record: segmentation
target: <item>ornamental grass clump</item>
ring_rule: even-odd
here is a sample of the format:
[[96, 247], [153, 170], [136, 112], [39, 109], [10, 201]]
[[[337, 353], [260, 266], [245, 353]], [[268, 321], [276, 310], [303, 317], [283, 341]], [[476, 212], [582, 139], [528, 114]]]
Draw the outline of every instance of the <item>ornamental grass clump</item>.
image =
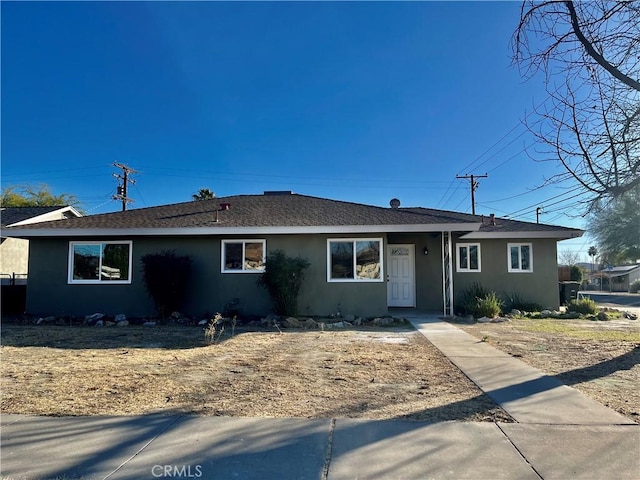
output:
[[503, 303], [500, 299], [495, 292], [491, 292], [485, 296], [481, 298], [477, 298], [474, 317], [478, 318], [483, 317], [494, 318], [500, 315]]
[[598, 308], [596, 302], [588, 298], [581, 299], [574, 299], [569, 302], [566, 309], [570, 312], [576, 312], [585, 315], [594, 315], [598, 312]]

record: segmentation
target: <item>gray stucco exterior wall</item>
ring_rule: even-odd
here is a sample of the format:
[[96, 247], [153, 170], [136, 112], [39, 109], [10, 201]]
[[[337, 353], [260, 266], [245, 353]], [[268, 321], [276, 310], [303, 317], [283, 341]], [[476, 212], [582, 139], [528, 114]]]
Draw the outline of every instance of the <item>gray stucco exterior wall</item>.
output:
[[[68, 284], [69, 239], [33, 239], [30, 255], [30, 274], [27, 297], [27, 312], [37, 315], [85, 315], [98, 312], [113, 315], [120, 313], [135, 317], [156, 316], [155, 307], [144, 286], [140, 267], [142, 255], [173, 249], [177, 255], [188, 255], [192, 257], [191, 280], [187, 301], [181, 313], [192, 315], [209, 315], [223, 310], [227, 303], [238, 298], [240, 313], [246, 315], [264, 315], [273, 310], [266, 290], [256, 285], [257, 273], [221, 273], [221, 244], [223, 239], [240, 239], [236, 237], [194, 237], [144, 238], [112, 238], [108, 240], [132, 240], [132, 280], [130, 284]], [[330, 315], [340, 308], [341, 313], [368, 316], [386, 314], [386, 282], [327, 283], [327, 238], [359, 238], [352, 236], [320, 235], [273, 235], [269, 236], [246, 236], [241, 239], [266, 239], [267, 253], [280, 249], [290, 256], [300, 256], [307, 259], [311, 265], [305, 272], [305, 279], [299, 299], [299, 315]], [[386, 245], [385, 235], [367, 235], [366, 238], [382, 238]]]
[[[544, 308], [557, 309], [559, 305], [559, 294], [557, 268], [557, 243], [555, 239], [514, 240], [504, 239], [484, 239], [479, 242], [475, 241], [464, 240], [454, 237], [453, 246], [453, 256], [454, 304], [462, 291], [476, 282], [488, 289], [496, 292], [499, 296], [503, 297], [517, 292], [524, 301], [538, 303]], [[507, 248], [508, 243], [532, 243], [533, 273], [508, 273], [508, 253]], [[455, 248], [457, 243], [481, 243], [481, 273], [457, 272]]]
[[[443, 307], [441, 237], [439, 233], [358, 235], [276, 235], [232, 237], [141, 237], [110, 239], [132, 241], [132, 280], [130, 284], [68, 284], [69, 238], [35, 238], [31, 240], [29, 260], [29, 279], [27, 291], [27, 312], [38, 315], [72, 315], [81, 316], [98, 312], [113, 315], [123, 313], [131, 317], [156, 316], [155, 307], [142, 281], [141, 256], [166, 250], [175, 250], [176, 254], [192, 256], [192, 274], [187, 301], [181, 313], [195, 316], [210, 315], [223, 310], [227, 303], [239, 299], [239, 310], [242, 315], [265, 315], [273, 310], [266, 290], [256, 285], [257, 273], [221, 273], [221, 244], [223, 239], [266, 239], [267, 253], [282, 249], [287, 255], [303, 257], [310, 262], [299, 298], [298, 311], [299, 315], [324, 316], [339, 312], [359, 316], [376, 316], [387, 314], [386, 249], [389, 244], [415, 244], [415, 270], [416, 310], [441, 312]], [[559, 303], [556, 258], [556, 241], [552, 239], [526, 241], [533, 244], [533, 273], [509, 273], [507, 267], [507, 240], [483, 240], [475, 243], [481, 243], [481, 273], [460, 273], [456, 271], [455, 247], [457, 243], [472, 243], [454, 236], [452, 244], [453, 260], [454, 299], [475, 281], [500, 294], [519, 293], [523, 299], [550, 308], [557, 308]], [[327, 282], [327, 242], [328, 238], [383, 238], [384, 281], [376, 282]], [[424, 255], [425, 246], [429, 253]], [[85, 240], [106, 240], [97, 238]]]

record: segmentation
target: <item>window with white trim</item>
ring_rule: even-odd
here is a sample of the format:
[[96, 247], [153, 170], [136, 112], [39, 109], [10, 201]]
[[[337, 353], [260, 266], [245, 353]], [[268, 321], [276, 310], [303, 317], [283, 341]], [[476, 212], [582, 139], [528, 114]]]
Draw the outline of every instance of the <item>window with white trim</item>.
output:
[[260, 273], [264, 272], [265, 268], [266, 240], [253, 239], [249, 240], [222, 240], [221, 269], [222, 273]]
[[508, 243], [507, 248], [507, 252], [508, 272], [517, 273], [528, 273], [533, 272], [532, 243]]
[[481, 272], [481, 252], [479, 243], [468, 243], [460, 244], [456, 244], [456, 260], [457, 272]]
[[327, 282], [383, 282], [382, 238], [377, 238], [371, 239], [327, 239]]
[[132, 241], [88, 241], [86, 242], [69, 242], [68, 284], [131, 284], [132, 256]]

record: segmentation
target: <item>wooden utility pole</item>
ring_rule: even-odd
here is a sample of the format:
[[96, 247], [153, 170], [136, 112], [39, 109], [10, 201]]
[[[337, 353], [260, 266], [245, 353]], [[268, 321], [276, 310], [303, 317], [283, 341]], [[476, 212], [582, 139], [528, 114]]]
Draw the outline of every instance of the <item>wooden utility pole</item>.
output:
[[475, 215], [475, 191], [480, 184], [474, 179], [481, 178], [487, 178], [489, 174], [481, 175], [470, 175], [461, 176], [457, 175], [456, 178], [459, 179], [470, 179], [471, 197], [472, 214]]
[[117, 163], [112, 164], [117, 168], [121, 169], [123, 173], [122, 174], [114, 173], [113, 176], [123, 182], [117, 186], [117, 194], [112, 197], [114, 200], [118, 200], [122, 201], [122, 211], [126, 211], [126, 205], [134, 200], [128, 197], [128, 183], [135, 184], [135, 180], [130, 178], [128, 175], [138, 173], [137, 171], [125, 165]]

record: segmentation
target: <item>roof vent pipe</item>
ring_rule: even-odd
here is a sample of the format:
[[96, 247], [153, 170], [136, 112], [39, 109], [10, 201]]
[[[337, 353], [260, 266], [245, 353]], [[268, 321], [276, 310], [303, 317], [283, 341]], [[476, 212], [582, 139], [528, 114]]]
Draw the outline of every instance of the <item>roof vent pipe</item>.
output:
[[495, 214], [493, 213], [491, 213], [490, 216], [490, 225], [495, 226], [496, 224], [495, 218]]
[[219, 208], [215, 210], [216, 215], [215, 219], [215, 223], [218, 223], [219, 221], [219, 212], [224, 211], [228, 211], [230, 208], [231, 203], [221, 203]]

